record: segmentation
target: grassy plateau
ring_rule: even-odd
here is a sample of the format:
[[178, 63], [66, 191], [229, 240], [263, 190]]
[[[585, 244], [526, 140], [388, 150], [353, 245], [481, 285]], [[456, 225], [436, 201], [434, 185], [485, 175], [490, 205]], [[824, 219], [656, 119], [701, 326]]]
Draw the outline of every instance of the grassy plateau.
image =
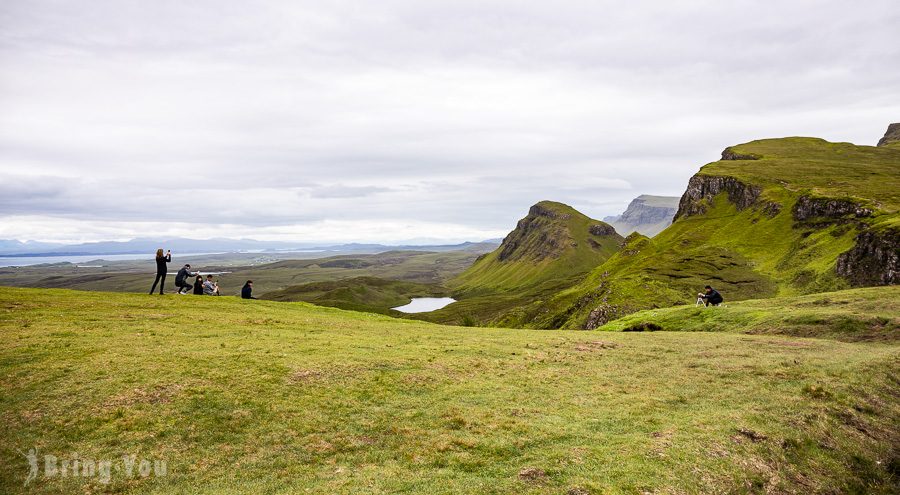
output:
[[[231, 297], [153, 297], [139, 294], [0, 288], [0, 493], [569, 493], [687, 494], [704, 493], [897, 493], [900, 470], [898, 427], [900, 420], [900, 354], [895, 340], [876, 339], [848, 342], [830, 338], [743, 334], [745, 320], [757, 311], [775, 313], [772, 305], [748, 302], [706, 312], [718, 316], [714, 332], [579, 332], [450, 327], [296, 303], [246, 301]], [[29, 466], [22, 454], [32, 449], [62, 458], [119, 459], [124, 455], [167, 461], [166, 476], [130, 476], [114, 468], [107, 485], [92, 477], [39, 477], [24, 487]], [[866, 310], [871, 293], [850, 291], [832, 295], [827, 318]], [[892, 304], [872, 313], [897, 324], [896, 290]], [[789, 300], [792, 313], [818, 300]], [[784, 318], [784, 326], [816, 324]], [[664, 328], [678, 318], [659, 319]], [[691, 326], [703, 327], [694, 314]]]

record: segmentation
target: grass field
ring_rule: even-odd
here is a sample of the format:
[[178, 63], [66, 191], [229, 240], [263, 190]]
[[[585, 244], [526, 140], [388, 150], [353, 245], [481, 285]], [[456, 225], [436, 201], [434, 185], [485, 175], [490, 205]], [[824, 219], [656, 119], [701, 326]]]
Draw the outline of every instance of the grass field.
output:
[[759, 334], [780, 334], [807, 337], [831, 338], [851, 342], [873, 341], [900, 342], [900, 286], [891, 286], [848, 290], [795, 297], [728, 302], [722, 307], [699, 307], [693, 305], [641, 311], [624, 317], [604, 325], [600, 330], [617, 331], [625, 330], [636, 331], [693, 331], [710, 332], [739, 330], [746, 333]]
[[[458, 328], [292, 303], [213, 298], [0, 288], [0, 493], [661, 493], [897, 493], [899, 469], [900, 361], [895, 342], [857, 342], [724, 332], [593, 332]], [[22, 454], [31, 449], [63, 458], [119, 459], [124, 455], [167, 461], [166, 476], [129, 476], [114, 467], [107, 485], [92, 477], [40, 477], [23, 487], [29, 467]]]

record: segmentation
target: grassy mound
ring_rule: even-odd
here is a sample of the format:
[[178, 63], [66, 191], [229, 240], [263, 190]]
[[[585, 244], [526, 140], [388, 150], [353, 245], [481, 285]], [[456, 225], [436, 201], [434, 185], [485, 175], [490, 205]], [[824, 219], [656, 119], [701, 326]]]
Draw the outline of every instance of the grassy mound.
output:
[[715, 332], [720, 331], [735, 331], [752, 334], [780, 334], [807, 337], [832, 338], [847, 341], [878, 341], [895, 342], [900, 341], [900, 286], [857, 289], [795, 297], [728, 302], [722, 307], [681, 306], [669, 308], [641, 311], [611, 322], [598, 329], [614, 331], [654, 331], [658, 330]]
[[[898, 429], [900, 384], [897, 345], [728, 333], [614, 333], [456, 328], [295, 303], [68, 291], [0, 288], [0, 491], [56, 493], [394, 493], [896, 493], [900, 459]], [[28, 466], [21, 454], [31, 448], [63, 458], [118, 459], [127, 454], [167, 461], [167, 476], [130, 477], [115, 469], [107, 486], [92, 477], [39, 477], [23, 488]]]

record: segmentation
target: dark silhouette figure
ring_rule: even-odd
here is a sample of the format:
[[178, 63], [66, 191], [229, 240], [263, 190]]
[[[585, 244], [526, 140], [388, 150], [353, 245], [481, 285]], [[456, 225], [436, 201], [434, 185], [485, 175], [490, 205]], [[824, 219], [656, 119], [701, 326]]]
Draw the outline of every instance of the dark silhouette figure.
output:
[[152, 295], [156, 288], [158, 282], [159, 284], [159, 295], [163, 294], [165, 279], [167, 275], [167, 263], [171, 262], [171, 254], [170, 250], [166, 252], [165, 256], [163, 255], [163, 251], [161, 248], [157, 250], [155, 259], [157, 267], [156, 277], [151, 289], [150, 294]]
[[723, 298], [720, 293], [711, 287], [708, 284], [705, 288], [705, 292], [698, 295], [700, 299], [704, 300], [707, 307], [711, 305], [716, 306], [723, 302]]
[[252, 284], [253, 284], [252, 280], [248, 280], [242, 288], [241, 293], [241, 299], [258, 299], [252, 296]]
[[202, 295], [204, 294], [203, 287], [203, 277], [198, 274], [194, 282], [193, 287], [193, 294], [196, 295]]
[[175, 282], [178, 294], [188, 294], [193, 288], [192, 284], [188, 282], [187, 278], [198, 276], [199, 272], [190, 272], [191, 264], [186, 264], [176, 273]]

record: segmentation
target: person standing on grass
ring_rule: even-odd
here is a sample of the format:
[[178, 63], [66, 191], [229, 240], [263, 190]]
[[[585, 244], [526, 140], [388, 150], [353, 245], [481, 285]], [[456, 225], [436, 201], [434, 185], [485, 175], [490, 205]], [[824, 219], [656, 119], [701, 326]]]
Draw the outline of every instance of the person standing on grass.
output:
[[159, 284], [159, 294], [162, 295], [163, 293], [165, 278], [167, 275], [167, 265], [171, 260], [171, 251], [169, 250], [163, 256], [163, 249], [161, 248], [157, 250], [155, 259], [157, 267], [156, 277], [151, 289], [150, 294], [153, 294], [158, 282]]
[[242, 288], [241, 293], [241, 298], [244, 299], [257, 299], [252, 296], [252, 284], [253, 284], [252, 280], [248, 280]]
[[188, 278], [197, 276], [200, 272], [190, 272], [191, 266], [190, 264], [185, 264], [176, 274], [175, 282], [177, 290], [177, 293], [181, 295], [186, 294], [192, 290], [192, 284], [187, 281]]

